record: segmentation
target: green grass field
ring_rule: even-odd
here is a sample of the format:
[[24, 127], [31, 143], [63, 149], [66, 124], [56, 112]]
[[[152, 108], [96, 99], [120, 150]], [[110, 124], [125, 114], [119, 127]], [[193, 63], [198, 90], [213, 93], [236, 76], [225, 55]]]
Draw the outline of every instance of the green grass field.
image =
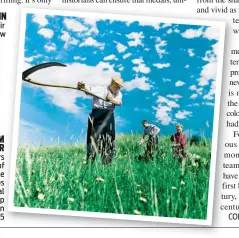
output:
[[42, 208], [68, 210], [96, 212], [124, 214], [129, 214], [153, 216], [186, 218], [193, 219], [206, 219], [207, 212], [209, 177], [211, 149], [211, 142], [207, 140], [204, 144], [197, 146], [189, 146], [187, 152], [190, 155], [187, 161], [185, 173], [183, 179], [181, 176], [180, 163], [172, 157], [170, 139], [166, 137], [160, 140], [159, 149], [155, 155], [153, 161], [147, 162], [137, 160], [138, 156], [144, 152], [144, 147], [135, 148], [139, 140], [137, 136], [127, 135], [122, 135], [117, 137], [117, 153], [115, 159], [111, 164], [104, 166], [99, 158], [95, 164], [85, 164], [85, 146], [60, 146], [48, 148], [42, 147], [33, 149], [19, 148], [18, 150], [14, 200], [15, 206], [20, 207]]

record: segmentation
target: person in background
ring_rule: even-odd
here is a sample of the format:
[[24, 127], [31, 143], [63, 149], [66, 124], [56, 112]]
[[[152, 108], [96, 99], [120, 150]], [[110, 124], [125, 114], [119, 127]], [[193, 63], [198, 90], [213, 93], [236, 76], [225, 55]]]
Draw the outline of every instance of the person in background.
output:
[[183, 131], [183, 125], [181, 124], [176, 124], [176, 133], [171, 136], [171, 142], [173, 143], [172, 147], [173, 151], [173, 154], [174, 158], [179, 157], [179, 160], [180, 158], [182, 169], [181, 167], [182, 174], [183, 176], [185, 171], [186, 161], [187, 155], [185, 151], [187, 143], [187, 137], [185, 133]]
[[142, 123], [142, 124], [144, 128], [144, 132], [141, 139], [139, 144], [141, 145], [145, 142], [144, 141], [145, 136], [148, 136], [148, 138], [147, 142], [145, 155], [150, 157], [151, 159], [153, 156], [153, 151], [157, 149], [158, 145], [158, 134], [160, 133], [160, 129], [156, 126], [152, 124], [149, 124], [147, 120], [143, 120]]
[[185, 133], [183, 131], [183, 125], [181, 124], [176, 124], [176, 133], [171, 136], [171, 141], [173, 144], [173, 150], [174, 154], [178, 155], [184, 158], [188, 157], [187, 156], [185, 152], [185, 150], [187, 142], [187, 137]]
[[105, 98], [105, 100], [100, 99], [96, 97], [93, 97], [92, 106], [92, 111], [88, 118], [87, 141], [87, 155], [86, 158], [88, 163], [89, 159], [95, 160], [97, 154], [101, 154], [103, 164], [107, 164], [111, 162], [113, 158], [115, 150], [115, 125], [114, 110], [116, 106], [122, 106], [122, 95], [120, 91], [123, 87], [123, 80], [118, 77], [113, 77], [109, 86], [98, 86], [90, 87], [86, 85], [82, 82], [78, 82], [77, 86], [79, 89], [83, 89], [93, 93], [101, 98]]

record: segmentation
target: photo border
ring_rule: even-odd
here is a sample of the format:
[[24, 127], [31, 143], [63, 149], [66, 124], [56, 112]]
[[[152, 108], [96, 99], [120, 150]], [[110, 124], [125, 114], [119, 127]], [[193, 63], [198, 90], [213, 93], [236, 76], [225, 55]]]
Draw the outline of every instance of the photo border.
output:
[[[125, 220], [158, 222], [182, 224], [203, 225], [210, 226], [212, 225], [213, 205], [213, 200], [215, 181], [216, 160], [217, 152], [217, 145], [219, 124], [220, 104], [222, 78], [223, 62], [225, 35], [225, 22], [219, 21], [210, 21], [190, 19], [157, 17], [130, 15], [114, 14], [90, 12], [85, 12], [57, 10], [36, 9], [30, 8], [22, 8], [21, 19], [20, 34], [18, 58], [18, 65], [16, 85], [15, 104], [14, 117], [11, 158], [8, 204], [8, 211], [11, 212], [28, 213], [45, 214], [58, 215], [73, 216], [97, 218], [103, 218]], [[26, 28], [26, 18], [27, 14], [36, 14], [53, 15], [74, 17], [100, 19], [104, 19], [124, 21], [140, 21], [152, 23], [165, 23], [210, 26], [217, 26], [220, 30], [220, 36], [218, 42], [218, 55], [216, 83], [215, 101], [213, 125], [213, 130], [211, 154], [210, 173], [208, 198], [207, 219], [203, 220], [199, 219], [175, 218], [150, 216], [129, 215], [109, 213], [91, 212], [65, 210], [61, 210], [38, 208], [30, 208], [14, 207], [14, 197], [16, 165], [18, 144], [19, 123], [20, 117], [21, 87], [22, 89], [22, 76], [24, 57], [25, 34]]]

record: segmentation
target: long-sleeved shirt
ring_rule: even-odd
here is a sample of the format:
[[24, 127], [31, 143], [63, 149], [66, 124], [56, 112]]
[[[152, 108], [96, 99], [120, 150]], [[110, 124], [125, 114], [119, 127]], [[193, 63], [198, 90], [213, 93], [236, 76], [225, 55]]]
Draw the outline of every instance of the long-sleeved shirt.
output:
[[[106, 98], [107, 94], [110, 93], [112, 94], [115, 99], [117, 99], [122, 105], [122, 94], [123, 93], [119, 92], [116, 94], [111, 93], [110, 91], [108, 86], [93, 86], [88, 89], [89, 91], [103, 98]], [[114, 104], [110, 102], [104, 101], [96, 97], [93, 97], [92, 106], [93, 109], [114, 109], [115, 107], [115, 105]]]
[[155, 134], [159, 129], [158, 127], [152, 124], [148, 124], [150, 125], [144, 129], [144, 135], [143, 133], [144, 136], [148, 135], [151, 136]]
[[184, 149], [186, 146], [187, 141], [187, 137], [185, 133], [181, 132], [181, 133], [176, 132], [178, 133], [175, 133], [175, 134], [171, 136], [171, 142], [174, 142], [181, 145], [181, 149], [182, 148]]

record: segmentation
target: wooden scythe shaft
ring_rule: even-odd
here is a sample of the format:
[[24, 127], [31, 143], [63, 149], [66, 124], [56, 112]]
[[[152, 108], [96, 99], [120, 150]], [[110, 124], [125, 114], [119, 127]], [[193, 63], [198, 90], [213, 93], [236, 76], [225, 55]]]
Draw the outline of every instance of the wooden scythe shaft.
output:
[[67, 86], [61, 85], [57, 85], [49, 84], [41, 83], [34, 81], [29, 78], [24, 78], [26, 79], [22, 79], [23, 81], [33, 84], [40, 86], [53, 87], [58, 88], [62, 88], [71, 89], [78, 90], [84, 92], [88, 95], [90, 95], [94, 97], [96, 97], [104, 101], [108, 101], [106, 99], [99, 96], [87, 90], [83, 89], [79, 89], [76, 87]]

